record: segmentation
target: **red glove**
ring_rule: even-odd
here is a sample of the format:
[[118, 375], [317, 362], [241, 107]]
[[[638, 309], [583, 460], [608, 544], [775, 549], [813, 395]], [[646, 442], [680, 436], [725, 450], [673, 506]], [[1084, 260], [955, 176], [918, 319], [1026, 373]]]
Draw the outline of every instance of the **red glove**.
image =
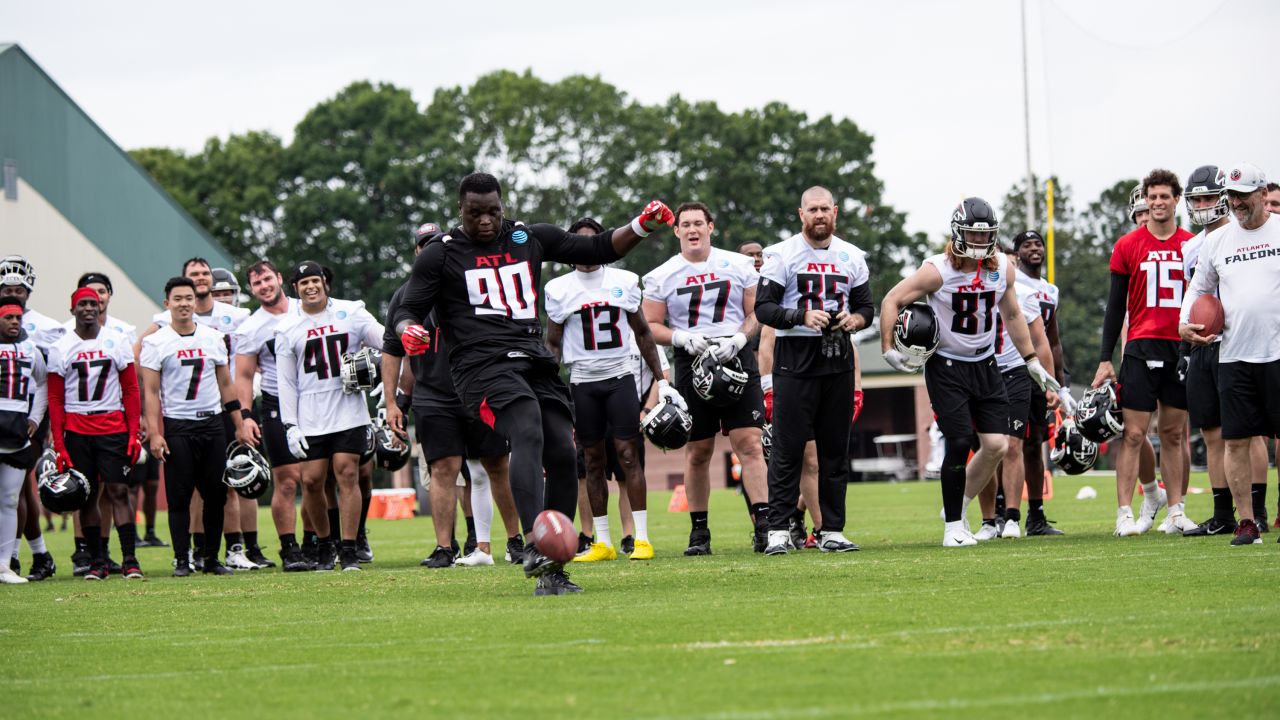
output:
[[70, 457], [64, 448], [55, 448], [56, 458], [56, 463], [58, 472], [65, 472], [74, 467]]
[[665, 225], [669, 226], [674, 225], [674, 214], [661, 200], [654, 200], [649, 203], [640, 214], [632, 222], [632, 228], [638, 235], [645, 236]]
[[864, 405], [864, 392], [861, 390], [854, 390], [852, 424], [856, 424]]
[[764, 392], [763, 396], [764, 400], [764, 414], [766, 422], [772, 422], [773, 410], [773, 390], [771, 389]]
[[401, 335], [401, 341], [407, 355], [411, 356], [415, 356], [423, 354], [430, 348], [431, 340], [431, 335], [422, 325], [414, 324], [405, 328]]
[[137, 433], [130, 433], [126, 453], [130, 465], [136, 464], [140, 456], [142, 449], [141, 441]]

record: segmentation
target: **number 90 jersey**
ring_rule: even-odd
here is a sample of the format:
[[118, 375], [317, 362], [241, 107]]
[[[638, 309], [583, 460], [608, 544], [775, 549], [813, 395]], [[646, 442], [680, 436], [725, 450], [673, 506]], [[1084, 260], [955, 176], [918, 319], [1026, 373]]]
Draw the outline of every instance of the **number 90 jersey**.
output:
[[224, 335], [204, 324], [196, 324], [194, 333], [186, 336], [178, 334], [170, 324], [143, 339], [140, 357], [141, 367], [160, 373], [160, 395], [162, 415], [167, 418], [195, 420], [211, 417], [221, 413], [221, 396], [216, 377], [216, 367], [228, 365], [228, 357]]
[[545, 303], [549, 320], [564, 326], [562, 357], [565, 363], [598, 359], [629, 357], [632, 353], [632, 333], [625, 314], [639, 311], [641, 296], [638, 274], [606, 266], [589, 273], [574, 271], [549, 281], [545, 287]]
[[759, 279], [751, 257], [712, 247], [706, 262], [692, 262], [679, 254], [644, 276], [644, 299], [666, 304], [669, 327], [674, 330], [686, 330], [710, 337], [726, 337], [738, 332], [745, 319], [743, 300], [744, 291], [755, 286]]
[[[782, 242], [764, 249], [765, 262], [761, 270], [761, 282], [776, 283], [784, 288], [780, 304], [784, 309], [825, 310], [833, 316], [842, 311], [850, 311], [849, 295], [851, 289], [869, 281], [869, 270], [865, 262], [865, 253], [842, 239], [833, 236], [827, 248], [816, 248], [810, 245], [800, 233]], [[799, 325], [791, 328], [781, 328], [776, 331], [777, 336], [820, 337], [822, 331]]]
[[63, 377], [65, 381], [64, 409], [67, 414], [88, 414], [124, 410], [119, 373], [134, 362], [132, 347], [125, 335], [104, 327], [100, 329], [96, 339], [82, 339], [74, 332], [68, 332], [49, 348], [48, 371]]
[[980, 268], [976, 271], [965, 272], [955, 269], [945, 253], [926, 258], [925, 263], [934, 266], [942, 276], [942, 287], [927, 296], [927, 302], [938, 317], [940, 337], [937, 353], [946, 358], [968, 362], [984, 359], [993, 356], [998, 329], [998, 303], [1006, 288], [1013, 268], [1006, 255], [997, 252], [998, 270], [990, 271]]
[[296, 425], [308, 436], [323, 435], [368, 425], [371, 421], [364, 392], [344, 393], [341, 375], [341, 357], [347, 353], [355, 353], [363, 347], [380, 349], [384, 328], [364, 307], [363, 302], [331, 299], [323, 312], [312, 315], [301, 309], [300, 314], [283, 317], [276, 328], [275, 346], [281, 415], [283, 423]]

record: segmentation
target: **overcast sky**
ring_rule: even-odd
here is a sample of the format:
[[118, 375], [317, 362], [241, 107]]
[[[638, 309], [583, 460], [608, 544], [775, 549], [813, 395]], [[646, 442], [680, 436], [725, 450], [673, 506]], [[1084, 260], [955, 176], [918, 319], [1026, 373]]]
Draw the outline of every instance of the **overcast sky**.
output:
[[[908, 213], [908, 229], [943, 232], [956, 201], [969, 194], [998, 199], [1025, 170], [1019, 0], [859, 2], [652, 2], [625, 6], [594, 2], [487, 3], [278, 1], [217, 3], [145, 2], [10, 2], [0, 5], [0, 41], [18, 42], [122, 147], [165, 146], [196, 150], [211, 136], [264, 128], [287, 138], [307, 110], [354, 80], [386, 81], [409, 89], [423, 106], [437, 87], [469, 84], [489, 70], [528, 68], [547, 81], [573, 74], [596, 74], [643, 102], [659, 102], [676, 93], [737, 110], [779, 100], [810, 114], [848, 117], [875, 137], [874, 159], [889, 202]], [[1028, 0], [1033, 166], [1038, 174], [1055, 173], [1073, 187], [1078, 208], [1118, 179], [1165, 165], [1184, 177], [1197, 165], [1247, 159], [1280, 176], [1280, 68], [1275, 43], [1280, 22], [1280, 2], [1126, 2], [1122, 0]]]

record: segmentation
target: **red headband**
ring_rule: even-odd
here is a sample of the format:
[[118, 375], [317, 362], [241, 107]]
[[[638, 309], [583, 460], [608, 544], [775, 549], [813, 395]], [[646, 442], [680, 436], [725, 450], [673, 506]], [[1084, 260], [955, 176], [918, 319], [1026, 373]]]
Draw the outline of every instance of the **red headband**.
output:
[[89, 299], [100, 304], [100, 298], [97, 292], [87, 287], [83, 287], [76, 290], [71, 297], [71, 310], [73, 311], [78, 303], [84, 299]]
[[16, 302], [5, 300], [0, 300], [0, 317], [2, 317], [14, 314], [21, 315], [25, 314], [23, 306]]

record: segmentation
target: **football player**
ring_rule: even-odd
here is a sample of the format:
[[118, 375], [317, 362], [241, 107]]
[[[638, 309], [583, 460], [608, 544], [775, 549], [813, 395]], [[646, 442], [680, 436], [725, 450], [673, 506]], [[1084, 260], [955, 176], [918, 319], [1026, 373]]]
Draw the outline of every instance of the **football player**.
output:
[[849, 478], [849, 431], [853, 420], [855, 363], [851, 334], [868, 325], [875, 315], [864, 252], [835, 235], [838, 207], [829, 189], [814, 186], [803, 193], [798, 211], [802, 232], [764, 251], [766, 259], [758, 286], [756, 312], [760, 322], [776, 329], [772, 377], [775, 390], [773, 447], [768, 469], [769, 531], [765, 555], [785, 554], [792, 545], [789, 526], [800, 496], [801, 474], [807, 441], [814, 439], [819, 464], [818, 503], [821, 509], [821, 526], [815, 530], [819, 550], [826, 552], [852, 552], [859, 548], [843, 535], [846, 491]]
[[188, 512], [193, 491], [203, 496], [203, 573], [228, 576], [233, 570], [219, 563], [218, 553], [227, 494], [222, 479], [228, 441], [224, 433], [222, 413], [229, 414], [237, 436], [243, 436], [240, 401], [236, 399], [228, 368], [229, 357], [223, 334], [193, 320], [196, 302], [195, 283], [188, 277], [175, 277], [165, 284], [165, 306], [172, 318], [164, 327], [143, 339], [140, 361], [149, 431], [148, 440], [153, 455], [166, 465], [166, 496], [169, 507], [169, 524], [175, 558], [174, 577], [187, 577], [193, 572], [187, 560], [190, 547]]
[[[755, 353], [742, 352], [759, 327], [754, 313], [757, 277], [751, 258], [711, 246], [715, 225], [710, 209], [700, 202], [683, 203], [675, 213], [675, 230], [681, 252], [645, 276], [643, 309], [656, 343], [673, 346], [675, 387], [688, 404], [693, 424], [686, 451], [685, 483], [692, 527], [685, 556], [711, 555], [711, 537], [707, 514], [710, 485], [709, 468], [717, 432], [725, 431], [742, 467], [743, 486], [755, 520], [754, 548], [764, 551], [768, 529], [766, 470], [760, 441], [765, 409]], [[710, 349], [719, 363], [737, 359], [747, 377], [739, 398], [718, 406], [707, 402], [693, 390], [693, 364]]]
[[[1178, 314], [1184, 289], [1182, 247], [1192, 234], [1176, 225], [1176, 208], [1183, 189], [1175, 173], [1157, 168], [1145, 177], [1141, 187], [1151, 212], [1147, 222], [1118, 240], [1111, 257], [1111, 291], [1106, 306], [1099, 365], [1091, 386], [1097, 387], [1118, 377], [1111, 361], [1127, 309], [1129, 326], [1118, 378], [1124, 430], [1116, 461], [1118, 507], [1115, 534], [1130, 537], [1150, 530], [1160, 509], [1168, 505], [1170, 523], [1179, 533], [1197, 526], [1185, 516], [1182, 484], [1187, 415], [1186, 389], [1178, 380]], [[1151, 415], [1160, 408], [1158, 424], [1162, 447], [1160, 456], [1161, 474], [1167, 480], [1163, 491], [1153, 479], [1143, 484], [1144, 501], [1137, 519], [1131, 507], [1139, 460]]]
[[[44, 542], [39, 523], [41, 504], [35, 492], [34, 473], [34, 467], [27, 474], [27, 481], [23, 483], [19, 497], [19, 529], [27, 540], [32, 552], [32, 564], [27, 578], [32, 581], [44, 580], [55, 573], [56, 565]], [[0, 299], [9, 298], [19, 300], [25, 307], [33, 291], [36, 278], [32, 265], [23, 256], [11, 255], [0, 260]], [[32, 341], [45, 359], [52, 344], [67, 331], [53, 319], [27, 307], [22, 316], [21, 337]], [[38, 455], [47, 441], [49, 420], [46, 412], [44, 421], [34, 436], [37, 446], [35, 450]], [[12, 565], [16, 565], [18, 546], [14, 544]], [[0, 557], [0, 563], [8, 562], [8, 558]], [[86, 561], [84, 573], [89, 569]]]
[[332, 570], [335, 562], [334, 534], [340, 530], [331, 526], [323, 487], [332, 465], [339, 492], [341, 545], [338, 560], [343, 571], [360, 571], [357, 549], [357, 537], [362, 503], [358, 474], [360, 460], [368, 445], [367, 434], [370, 418], [364, 392], [346, 393], [341, 376], [342, 355], [368, 347], [380, 347], [384, 328], [364, 308], [363, 302], [332, 299], [325, 270], [318, 262], [306, 261], [297, 265], [290, 280], [300, 301], [300, 312], [282, 317], [276, 328], [275, 347], [282, 419], [290, 452], [302, 462], [303, 499], [321, 542], [319, 562], [320, 570]]
[[24, 584], [29, 580], [11, 569], [7, 560], [15, 554], [19, 542], [18, 525], [19, 497], [28, 472], [35, 466], [38, 446], [33, 443], [33, 437], [42, 423], [47, 407], [46, 369], [43, 356], [32, 340], [23, 338], [23, 318], [25, 303], [15, 297], [0, 297], [0, 561], [0, 584]]
[[996, 466], [1006, 454], [1009, 417], [1006, 390], [994, 355], [998, 326], [1001, 319], [1031, 378], [1043, 391], [1058, 387], [1036, 355], [1012, 282], [1014, 271], [1012, 260], [998, 252], [996, 236], [999, 226], [994, 209], [982, 198], [971, 197], [963, 201], [952, 214], [951, 235], [943, 253], [926, 259], [918, 271], [894, 286], [881, 305], [881, 342], [886, 362], [899, 371], [914, 372], [920, 367], [892, 344], [898, 312], [923, 296], [939, 322], [939, 344], [924, 366], [927, 390], [946, 446], [941, 474], [945, 524], [943, 546], [948, 548], [974, 546], [977, 542], [965, 519], [967, 506], [991, 480]]
[[[511, 447], [511, 485], [526, 537], [542, 509], [553, 509], [572, 516], [576, 502], [576, 461], [572, 435], [572, 399], [554, 361], [541, 340], [542, 329], [537, 316], [542, 261], [595, 264], [614, 262], [629, 252], [645, 236], [671, 222], [671, 211], [659, 201], [651, 202], [630, 225], [589, 237], [572, 235], [560, 228], [544, 224], [526, 225], [504, 219], [500, 184], [491, 174], [475, 173], [464, 178], [459, 187], [460, 224], [438, 242], [429, 243], [419, 255], [394, 324], [409, 355], [424, 353], [433, 339], [421, 324], [433, 308], [447, 344], [453, 381], [467, 414], [481, 419], [506, 437]], [[525, 547], [525, 573], [538, 579], [535, 595], [553, 595], [582, 591], [564, 573], [562, 565], [541, 554], [531, 543]]]
[[[635, 525], [633, 560], [646, 560], [654, 558], [647, 527], [647, 486], [640, 465], [640, 405], [631, 357], [633, 338], [652, 374], [660, 379], [662, 371], [657, 349], [645, 318], [640, 312], [641, 291], [637, 274], [603, 265], [576, 264], [573, 271], [549, 281], [545, 288], [548, 321], [547, 346], [557, 359], [570, 365], [570, 386], [574, 401], [576, 438], [584, 454], [587, 487], [595, 534], [589, 551], [575, 558], [575, 562], [614, 560], [617, 556], [611, 541], [608, 515], [607, 458], [605, 443], [610, 436], [624, 474], [625, 486]], [[659, 397], [684, 409], [686, 403], [664, 378], [658, 380]]]
[[[142, 449], [139, 434], [140, 398], [133, 352], [126, 336], [97, 324], [101, 306], [97, 292], [86, 287], [76, 290], [71, 297], [71, 308], [77, 322], [76, 327], [51, 346], [48, 359], [49, 409], [52, 441], [60, 471], [74, 466], [88, 479], [91, 487], [90, 499], [80, 512], [85, 544], [90, 558], [90, 567], [84, 577], [88, 580], [102, 580], [108, 576], [98, 501], [104, 485], [111, 494], [127, 494], [127, 472], [136, 462]], [[136, 529], [134, 517], [122, 516], [117, 502], [115, 521], [122, 550], [122, 572], [127, 579], [143, 577], [135, 555]]]

